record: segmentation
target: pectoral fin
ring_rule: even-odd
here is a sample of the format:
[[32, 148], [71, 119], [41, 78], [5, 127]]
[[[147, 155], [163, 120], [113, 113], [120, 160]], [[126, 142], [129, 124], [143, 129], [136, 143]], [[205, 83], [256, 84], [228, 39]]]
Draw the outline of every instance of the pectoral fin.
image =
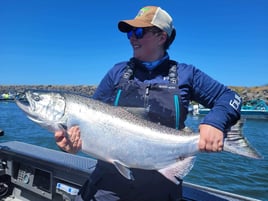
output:
[[195, 161], [195, 156], [191, 156], [193, 157], [189, 157], [182, 159], [175, 163], [170, 165], [165, 168], [158, 170], [158, 171], [168, 179], [175, 183], [175, 184], [179, 184], [181, 182], [177, 179], [181, 179], [189, 173], [193, 166]]
[[113, 163], [117, 169], [120, 173], [122, 175], [126, 178], [130, 180], [134, 180], [134, 178], [130, 169], [119, 161], [114, 161]]

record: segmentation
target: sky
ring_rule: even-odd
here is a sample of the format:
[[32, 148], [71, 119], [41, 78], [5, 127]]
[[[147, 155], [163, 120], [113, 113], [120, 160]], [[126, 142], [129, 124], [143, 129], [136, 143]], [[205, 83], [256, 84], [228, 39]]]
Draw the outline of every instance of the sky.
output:
[[268, 0], [262, 0], [135, 0], [118, 0], [114, 1], [108, 0], [0, 0], [0, 85], [97, 85], [109, 69], [119, 62], [129, 60], [133, 54], [132, 49], [126, 35], [118, 30], [117, 25], [120, 20], [133, 19], [141, 7], [148, 5], [159, 6], [171, 15], [177, 32], [176, 39], [168, 51], [171, 58], [181, 63], [192, 64], [220, 82], [228, 86], [245, 86], [250, 87], [268, 85]]

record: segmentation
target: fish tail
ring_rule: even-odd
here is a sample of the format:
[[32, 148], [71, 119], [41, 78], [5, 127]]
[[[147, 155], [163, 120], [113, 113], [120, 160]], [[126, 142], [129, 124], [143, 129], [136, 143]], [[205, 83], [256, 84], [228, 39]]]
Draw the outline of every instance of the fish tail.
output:
[[224, 151], [225, 151], [237, 154], [251, 158], [259, 159], [263, 158], [257, 151], [253, 146], [251, 146], [247, 139], [243, 136], [243, 131], [242, 133], [243, 127], [243, 120], [239, 120], [235, 125], [231, 127], [230, 131], [228, 132], [226, 137], [224, 141]]

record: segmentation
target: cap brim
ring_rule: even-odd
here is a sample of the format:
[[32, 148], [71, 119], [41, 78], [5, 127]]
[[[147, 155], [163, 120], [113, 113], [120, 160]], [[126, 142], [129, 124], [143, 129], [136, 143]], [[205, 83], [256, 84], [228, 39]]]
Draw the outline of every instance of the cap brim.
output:
[[122, 32], [127, 32], [131, 31], [133, 27], [148, 27], [153, 26], [152, 24], [148, 23], [145, 22], [137, 19], [133, 20], [124, 20], [119, 22], [118, 25], [118, 29]]

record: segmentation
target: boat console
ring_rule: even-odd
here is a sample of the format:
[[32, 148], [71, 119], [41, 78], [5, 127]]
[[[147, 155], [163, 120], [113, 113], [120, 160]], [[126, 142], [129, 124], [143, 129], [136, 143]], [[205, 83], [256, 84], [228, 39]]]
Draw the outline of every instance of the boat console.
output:
[[5, 198], [7, 200], [32, 200], [36, 201], [59, 200], [69, 201], [73, 200], [79, 189], [89, 176], [94, 169], [97, 160], [95, 160], [62, 152], [28, 144], [15, 141], [0, 144], [0, 196], [1, 200]]

